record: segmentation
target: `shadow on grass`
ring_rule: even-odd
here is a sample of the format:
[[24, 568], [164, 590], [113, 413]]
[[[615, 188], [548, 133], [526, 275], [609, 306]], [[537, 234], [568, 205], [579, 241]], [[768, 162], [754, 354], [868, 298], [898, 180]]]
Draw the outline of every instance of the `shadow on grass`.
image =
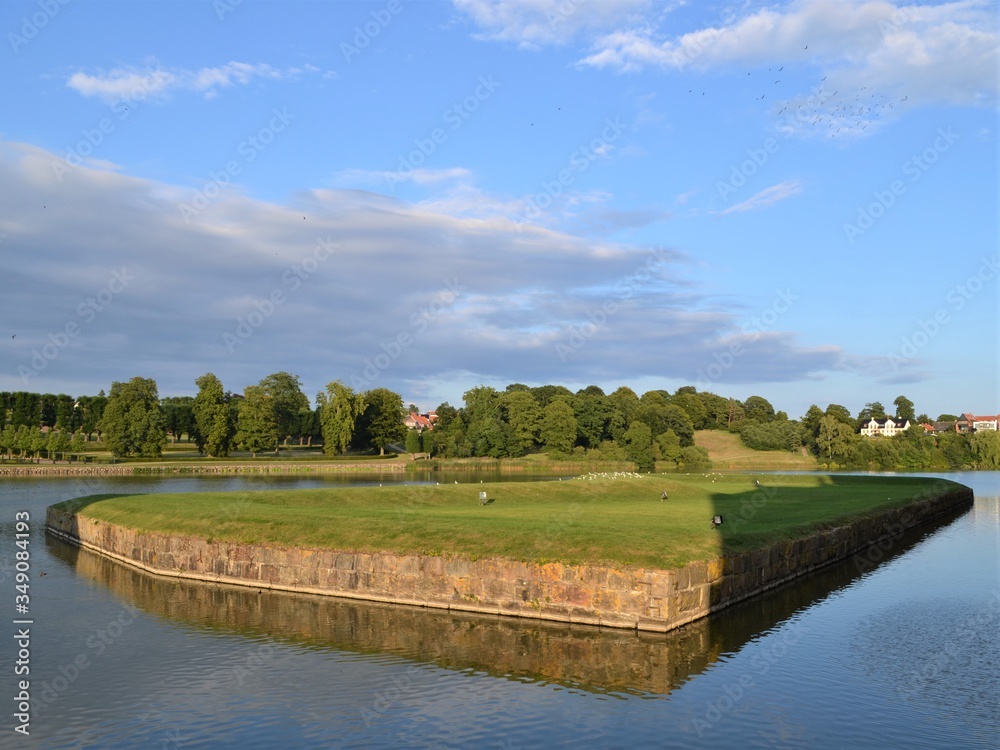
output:
[[[803, 487], [792, 484], [792, 475], [766, 475], [727, 476], [727, 481], [746, 481], [746, 490], [734, 493], [712, 493], [712, 508], [724, 521], [716, 531], [720, 536], [722, 557], [740, 555], [769, 547], [771, 551], [758, 560], [765, 573], [757, 575], [758, 584], [769, 571], [783, 578], [802, 570], [811, 554], [826, 547], [840, 558], [780, 585], [777, 596], [802, 597], [811, 601], [825, 597], [829, 592], [841, 588], [903, 554], [931, 534], [969, 512], [974, 502], [971, 489], [950, 480], [918, 477], [837, 475], [813, 475], [817, 485]], [[859, 545], [849, 547], [831, 535], [813, 544], [791, 544], [799, 540], [848, 525], [857, 522]], [[920, 515], [916, 506], [924, 501], [944, 497], [949, 507], [914, 526]], [[732, 596], [733, 582], [714, 582], [709, 597], [713, 603]], [[814, 503], [825, 503], [824, 513], [835, 516], [823, 522], [815, 521]], [[718, 615], [723, 620], [738, 616], [728, 608]], [[897, 508], [894, 521], [880, 515]], [[753, 607], [764, 597], [755, 597], [744, 609]], [[739, 572], [751, 576], [755, 574], [745, 568]]]

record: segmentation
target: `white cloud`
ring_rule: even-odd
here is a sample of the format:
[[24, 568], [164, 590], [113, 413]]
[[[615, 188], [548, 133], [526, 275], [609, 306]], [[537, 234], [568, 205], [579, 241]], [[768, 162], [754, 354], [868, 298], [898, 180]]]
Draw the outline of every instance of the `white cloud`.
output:
[[164, 69], [156, 65], [136, 67], [121, 67], [93, 74], [77, 72], [68, 77], [67, 86], [86, 97], [95, 97], [111, 103], [123, 100], [140, 101], [161, 98], [171, 91], [182, 90], [197, 92], [209, 98], [216, 96], [221, 89], [233, 86], [246, 86], [257, 80], [281, 80], [295, 77], [302, 72], [312, 73], [319, 71], [312, 66], [281, 70], [266, 64], [255, 64], [232, 61], [221, 66], [196, 70]]
[[564, 44], [582, 33], [594, 33], [626, 23], [639, 22], [652, 6], [651, 0], [528, 0], [453, 0], [455, 7], [469, 18], [482, 30], [477, 36], [481, 39], [514, 42], [523, 47], [530, 48], [553, 44]]
[[706, 69], [774, 63], [813, 65], [829, 75], [828, 92], [840, 88], [858, 91], [863, 84], [890, 97], [909, 96], [912, 103], [938, 102], [995, 105], [998, 37], [995, 10], [986, 0], [965, 0], [937, 5], [898, 6], [881, 0], [798, 0], [780, 8], [764, 8], [724, 23], [672, 36], [652, 27], [623, 27], [601, 36], [594, 42], [592, 52], [581, 61], [584, 65], [630, 71], [646, 67]]
[[723, 215], [731, 213], [759, 210], [775, 203], [802, 192], [801, 182], [796, 179], [787, 181], [765, 188], [741, 203], [733, 205], [721, 212]]

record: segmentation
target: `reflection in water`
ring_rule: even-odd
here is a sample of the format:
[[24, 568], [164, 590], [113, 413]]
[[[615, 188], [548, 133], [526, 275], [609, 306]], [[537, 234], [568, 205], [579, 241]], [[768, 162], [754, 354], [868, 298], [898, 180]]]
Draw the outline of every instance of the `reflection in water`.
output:
[[199, 583], [154, 576], [47, 536], [50, 554], [75, 569], [78, 575], [107, 587], [115, 596], [150, 613], [202, 629], [224, 630], [252, 637], [269, 637], [310, 647], [361, 653], [386, 653], [455, 670], [474, 670], [505, 678], [556, 683], [595, 692], [621, 692], [665, 695], [794, 614], [908, 550], [926, 536], [961, 514], [957, 513], [903, 536], [888, 549], [861, 561], [852, 558], [749, 601], [666, 634], [658, 634], [441, 611], [402, 606]]

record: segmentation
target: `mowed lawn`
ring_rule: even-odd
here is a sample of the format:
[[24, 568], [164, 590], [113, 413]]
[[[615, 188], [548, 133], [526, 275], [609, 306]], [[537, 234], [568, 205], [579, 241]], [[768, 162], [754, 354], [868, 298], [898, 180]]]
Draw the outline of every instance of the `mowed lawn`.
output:
[[[498, 557], [537, 562], [594, 563], [672, 569], [696, 560], [708, 560], [728, 551], [751, 549], [837, 525], [879, 509], [960, 488], [956, 483], [921, 478], [808, 475], [761, 476], [759, 489], [750, 475], [651, 475], [557, 481], [196, 493], [88, 496], [57, 505], [84, 516], [144, 531], [192, 536], [219, 541], [311, 548], [453, 555], [472, 559]], [[712, 529], [711, 518], [718, 513], [725, 517], [721, 528]], [[481, 506], [479, 492], [486, 492], [490, 502]], [[665, 489], [670, 499], [659, 500]]]

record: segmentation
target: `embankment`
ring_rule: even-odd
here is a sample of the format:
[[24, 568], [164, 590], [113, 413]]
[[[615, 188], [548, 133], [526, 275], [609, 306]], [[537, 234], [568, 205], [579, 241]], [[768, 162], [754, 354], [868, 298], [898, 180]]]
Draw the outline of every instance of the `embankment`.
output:
[[140, 532], [51, 507], [46, 516], [47, 529], [55, 535], [151, 573], [182, 578], [445, 609], [651, 631], [666, 632], [827, 565], [854, 556], [859, 570], [870, 568], [891, 551], [907, 530], [971, 506], [974, 494], [968, 488], [953, 485], [945, 491], [904, 506], [870, 514], [847, 525], [753, 551], [730, 553], [709, 562], [695, 562], [676, 570], [524, 562], [495, 558], [474, 560], [438, 555], [351, 552], [326, 549], [302, 549], [208, 541], [200, 538]]

